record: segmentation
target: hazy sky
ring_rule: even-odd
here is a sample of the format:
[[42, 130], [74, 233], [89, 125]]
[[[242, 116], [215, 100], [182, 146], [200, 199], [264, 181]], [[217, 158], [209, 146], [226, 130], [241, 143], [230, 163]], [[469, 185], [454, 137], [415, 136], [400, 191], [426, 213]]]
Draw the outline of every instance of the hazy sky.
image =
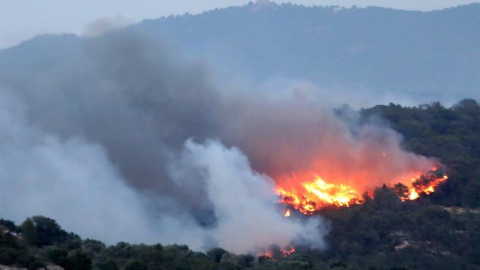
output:
[[[157, 18], [165, 15], [190, 13], [195, 14], [207, 10], [235, 5], [242, 5], [248, 3], [248, 0], [207, 0], [203, 1], [183, 0], [142, 0], [138, 1], [116, 0], [106, 0], [98, 1], [90, 0], [76, 1], [54, 0], [0, 0], [0, 49], [15, 45], [38, 34], [53, 33], [71, 33], [84, 34], [89, 24], [104, 19], [112, 20], [122, 24], [132, 23], [148, 18]], [[379, 6], [404, 9], [419, 10], [427, 10], [438, 9], [470, 3], [479, 2], [474, 0], [291, 0], [290, 3], [309, 5], [339, 5], [348, 7], [352, 5], [363, 6]], [[286, 2], [277, 0], [277, 3]]]

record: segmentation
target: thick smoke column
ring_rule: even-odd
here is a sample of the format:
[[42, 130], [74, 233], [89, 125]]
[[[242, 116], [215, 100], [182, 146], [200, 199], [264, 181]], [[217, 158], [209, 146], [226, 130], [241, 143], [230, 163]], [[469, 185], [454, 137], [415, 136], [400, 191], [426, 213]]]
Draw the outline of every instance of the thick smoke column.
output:
[[[75, 39], [65, 52], [52, 50], [50, 57], [33, 56], [13, 62], [15, 66], [1, 66], [0, 73], [1, 118], [0, 123], [0, 165], [2, 169], [0, 199], [3, 216], [21, 221], [27, 216], [42, 214], [55, 218], [68, 229], [77, 231], [82, 235], [112, 242], [120, 240], [171, 243], [185, 243], [198, 250], [220, 246], [235, 252], [253, 252], [272, 243], [286, 245], [296, 238], [310, 238], [316, 246], [322, 246], [320, 222], [313, 219], [304, 224], [283, 218], [275, 208], [274, 179], [290, 172], [314, 169], [333, 176], [329, 169], [333, 165], [345, 168], [339, 177], [354, 181], [349, 175], [355, 172], [363, 174], [371, 181], [360, 185], [375, 185], [405, 170], [422, 170], [432, 165], [430, 160], [401, 151], [399, 136], [391, 130], [370, 125], [360, 128], [354, 135], [345, 123], [334, 117], [326, 106], [319, 105], [317, 98], [305, 97], [301, 90], [285, 95], [260, 94], [256, 91], [236, 91], [231, 88], [214, 87], [203, 66], [183, 64], [159, 43], [150, 41], [127, 31], [116, 31], [96, 38]], [[388, 152], [389, 161], [382, 166], [374, 165], [382, 152]]]
[[[42, 215], [57, 218], [65, 227], [74, 229], [86, 236], [102, 236], [102, 239], [112, 242], [131, 235], [131, 231], [137, 231], [141, 234], [147, 233], [145, 214], [137, 194], [123, 183], [122, 177], [108, 159], [101, 146], [87, 143], [81, 139], [75, 138], [63, 140], [39, 130], [32, 126], [25, 117], [26, 106], [3, 89], [0, 96], [0, 182], [0, 205], [2, 217], [13, 219], [21, 223], [27, 216]], [[148, 239], [146, 235], [137, 235], [136, 240]]]
[[[185, 168], [196, 170], [196, 175], [202, 174], [206, 176], [206, 193], [213, 203], [213, 209], [219, 222], [209, 237], [219, 246], [235, 252], [245, 252], [263, 248], [275, 243], [281, 246], [286, 246], [296, 238], [309, 239], [309, 244], [319, 248], [323, 246], [321, 236], [324, 232], [319, 226], [319, 220], [315, 219], [308, 220], [306, 224], [295, 222], [285, 222], [285, 218], [279, 212], [275, 205], [277, 199], [271, 191], [276, 187], [269, 177], [253, 172], [246, 157], [237, 149], [227, 149], [218, 142], [214, 141], [208, 141], [203, 145], [199, 145], [188, 140], [185, 151], [175, 171], [183, 172]], [[188, 175], [180, 175], [179, 180], [188, 179]]]
[[[273, 243], [285, 246], [295, 239], [308, 239], [308, 243], [315, 247], [323, 247], [322, 236], [324, 232], [318, 219], [310, 219], [307, 223], [284, 219], [274, 203], [278, 200], [273, 192], [275, 182], [267, 176], [253, 172], [246, 156], [237, 149], [228, 149], [219, 142], [209, 140], [201, 145], [188, 140], [178, 157], [164, 168], [170, 180], [179, 187], [203, 194], [201, 199], [211, 201], [211, 210], [215, 215], [215, 224], [205, 225], [189, 212], [173, 212], [182, 209], [179, 201], [152, 190], [138, 193], [127, 186], [128, 182], [109, 161], [103, 147], [77, 138], [64, 140], [44, 132], [28, 124], [25, 115], [25, 105], [4, 89], [0, 98], [0, 128], [2, 136], [0, 140], [0, 168], [3, 173], [0, 178], [2, 184], [0, 205], [3, 216], [20, 221], [26, 217], [40, 214], [55, 218], [65, 226], [87, 237], [99, 238], [110, 243], [118, 241], [177, 243], [188, 243], [191, 248], [199, 250], [220, 246], [233, 252], [242, 253], [256, 252]], [[260, 224], [272, 224], [267, 227]], [[202, 186], [198, 185], [197, 181], [201, 181]], [[155, 206], [152, 211], [147, 208]]]
[[249, 156], [254, 167], [257, 171], [264, 172], [276, 179], [282, 181], [293, 173], [297, 174], [312, 175], [318, 174], [323, 178], [331, 183], [348, 185], [357, 189], [361, 192], [371, 190], [384, 184], [392, 185], [401, 182], [409, 181], [413, 177], [417, 177], [429, 170], [438, 163], [434, 160], [407, 152], [401, 149], [402, 138], [399, 134], [383, 125], [373, 122], [360, 125], [357, 121], [351, 120], [340, 121], [333, 113], [320, 103], [301, 98], [271, 101], [267, 99], [259, 103], [249, 103], [241, 113], [237, 113], [233, 122], [240, 123], [233, 127], [233, 131], [226, 137], [226, 141], [238, 146]]

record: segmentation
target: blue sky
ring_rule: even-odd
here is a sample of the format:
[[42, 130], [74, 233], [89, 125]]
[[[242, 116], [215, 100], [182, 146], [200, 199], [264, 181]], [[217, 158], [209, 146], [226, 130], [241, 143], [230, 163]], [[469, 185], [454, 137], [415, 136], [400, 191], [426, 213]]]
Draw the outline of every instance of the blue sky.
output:
[[[165, 15], [190, 13], [195, 14], [207, 10], [235, 5], [247, 4], [249, 0], [206, 0], [202, 1], [182, 0], [140, 0], [136, 1], [126, 0], [103, 0], [99, 1], [89, 0], [76, 1], [54, 0], [0, 0], [0, 48], [6, 48], [39, 34], [54, 33], [70, 33], [83, 34], [88, 33], [89, 26], [101, 24], [102, 20], [107, 20], [121, 25], [140, 21], [149, 18], [157, 18]], [[438, 9], [477, 2], [473, 0], [291, 0], [290, 3], [309, 5], [337, 5], [349, 7], [353, 5], [361, 6], [378, 6], [414, 10], [427, 10]], [[280, 3], [286, 1], [274, 1]]]

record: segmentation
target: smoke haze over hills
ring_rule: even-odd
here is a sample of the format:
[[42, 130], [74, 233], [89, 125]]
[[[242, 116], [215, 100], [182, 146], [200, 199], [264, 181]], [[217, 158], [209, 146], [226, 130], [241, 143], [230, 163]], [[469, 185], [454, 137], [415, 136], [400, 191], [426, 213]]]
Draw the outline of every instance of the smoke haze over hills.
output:
[[[329, 58], [335, 47], [346, 46], [342, 38], [352, 36], [343, 32], [346, 19], [336, 18], [346, 12], [366, 19], [364, 12], [378, 14], [380, 21], [391, 15], [398, 20], [410, 17], [432, 16], [436, 19], [437, 14], [400, 12], [380, 9], [352, 10], [334, 13], [332, 9], [308, 9], [301, 7], [278, 7], [254, 12], [248, 7], [208, 12], [198, 17], [189, 16], [149, 22], [89, 38], [70, 36], [44, 36], [0, 52], [0, 151], [1, 182], [0, 205], [3, 216], [20, 221], [27, 216], [41, 214], [54, 218], [66, 227], [83, 235], [111, 242], [123, 240], [139, 242], [186, 243], [196, 250], [219, 246], [235, 252], [255, 252], [270, 244], [288, 245], [290, 241], [306, 241], [316, 247], [323, 247], [324, 225], [318, 218], [302, 221], [285, 219], [275, 205], [274, 180], [277, 176], [314, 167], [320, 169], [337, 164], [350, 164], [344, 175], [362, 170], [368, 171], [372, 186], [377, 186], [406, 168], [425, 171], [435, 164], [434, 160], [401, 150], [401, 137], [384, 125], [340, 121], [331, 111], [332, 106], [356, 96], [355, 91], [337, 94], [333, 91], [371, 79], [376, 83], [364, 87], [369, 90], [361, 95], [374, 96], [381, 88], [369, 89], [383, 84], [386, 88], [409, 74], [406, 68], [415, 59], [427, 66], [429, 55], [405, 59], [404, 74], [393, 71], [400, 78], [376, 77], [376, 68], [388, 64], [368, 37], [368, 53], [346, 58], [343, 51]], [[330, 33], [311, 43], [304, 43], [303, 34], [295, 29], [313, 30], [295, 19], [298, 25], [276, 24], [279, 28], [291, 27], [299, 36], [278, 36], [266, 19], [277, 19], [277, 13], [317, 12]], [[461, 72], [452, 74], [462, 85], [474, 85], [456, 94], [430, 86], [419, 89], [414, 86], [430, 81], [434, 66], [403, 86], [420, 91], [409, 98], [420, 100], [436, 89], [439, 98], [451, 99], [474, 91], [477, 68], [475, 60], [454, 58], [464, 66]], [[478, 48], [472, 45], [479, 37], [467, 29], [456, 36], [444, 35], [453, 47], [462, 45], [465, 55], [476, 55]], [[384, 151], [392, 156], [380, 168], [360, 161], [373, 148], [373, 153], [368, 160], [377, 160]], [[214, 31], [224, 39], [216, 39], [208, 25], [216, 25], [214, 20], [224, 20], [225, 33]], [[228, 18], [250, 20], [240, 32], [230, 28]], [[392, 39], [380, 29], [371, 36], [375, 41], [394, 42], [400, 38]], [[476, 12], [479, 6], [443, 11], [448, 18], [451, 12]], [[391, 52], [383, 52], [389, 63], [401, 65]], [[350, 80], [334, 77], [346, 66], [353, 66], [344, 73]], [[314, 50], [318, 44], [333, 37], [336, 41]], [[237, 71], [250, 79], [246, 82], [241, 81], [242, 76], [227, 77]], [[372, 31], [375, 19], [359, 31]], [[473, 15], [461, 17], [469, 23], [478, 19]], [[306, 47], [287, 50], [292, 43]], [[328, 163], [318, 163], [317, 157], [323, 157]], [[310, 63], [306, 60], [309, 54], [313, 55]]]

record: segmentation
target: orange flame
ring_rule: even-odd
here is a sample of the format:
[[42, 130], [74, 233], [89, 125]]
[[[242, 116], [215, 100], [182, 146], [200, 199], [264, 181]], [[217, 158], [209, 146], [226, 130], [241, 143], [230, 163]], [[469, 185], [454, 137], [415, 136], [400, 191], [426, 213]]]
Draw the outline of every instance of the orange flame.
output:
[[[409, 191], [408, 200], [413, 200], [419, 198], [419, 194], [421, 193], [430, 194], [434, 192], [436, 187], [447, 180], [448, 180], [448, 176], [437, 177], [433, 172], [434, 171], [430, 171], [432, 172], [425, 175], [423, 175], [417, 179], [412, 179], [412, 186]], [[403, 201], [407, 200], [401, 196], [400, 197]], [[431, 169], [435, 169], [437, 168], [433, 168]]]
[[[275, 255], [277, 259], [283, 255], [283, 257], [286, 257], [294, 253], [297, 250], [292, 246], [287, 246], [280, 250], [279, 250], [277, 254], [276, 255], [273, 253], [275, 252], [270, 249], [262, 250], [264, 251], [257, 254], [258, 257], [263, 257], [261, 256], [267, 257], [273, 260], [275, 260]], [[281, 250], [281, 254], [280, 252]]]
[[287, 250], [283, 250], [282, 252], [285, 257], [289, 255], [290, 255], [296, 251], [294, 247], [291, 247], [291, 248]]
[[[408, 200], [414, 200], [420, 197], [419, 196], [419, 195], [417, 191], [413, 188], [411, 188], [408, 196]], [[403, 202], [404, 201], [407, 200], [402, 198]]]
[[[298, 178], [295, 174], [291, 176], [295, 181], [295, 185], [291, 185], [287, 188], [277, 187], [277, 193], [280, 197], [280, 202], [293, 208], [306, 215], [313, 215], [315, 211], [328, 206], [349, 206], [363, 203], [364, 199], [358, 190], [348, 185], [328, 183], [317, 175], [312, 178], [302, 179]], [[435, 171], [429, 171], [429, 172], [416, 178], [413, 178], [409, 186], [404, 185], [400, 183], [392, 187], [402, 201], [410, 200], [414, 200], [420, 197], [420, 194], [430, 194], [434, 192], [436, 187], [441, 183], [447, 180], [448, 176], [441, 176]], [[283, 216], [288, 217], [292, 214], [288, 208]], [[372, 190], [367, 190], [367, 193], [371, 198]]]
[[354, 200], [360, 197], [358, 193], [352, 188], [348, 186], [340, 184], [338, 185], [326, 183], [325, 181], [318, 176], [316, 176], [314, 181], [310, 183], [303, 183], [304, 188], [310, 193], [314, 194], [317, 197], [323, 202], [328, 204], [332, 204], [342, 206], [347, 206], [355, 202], [351, 200]]

